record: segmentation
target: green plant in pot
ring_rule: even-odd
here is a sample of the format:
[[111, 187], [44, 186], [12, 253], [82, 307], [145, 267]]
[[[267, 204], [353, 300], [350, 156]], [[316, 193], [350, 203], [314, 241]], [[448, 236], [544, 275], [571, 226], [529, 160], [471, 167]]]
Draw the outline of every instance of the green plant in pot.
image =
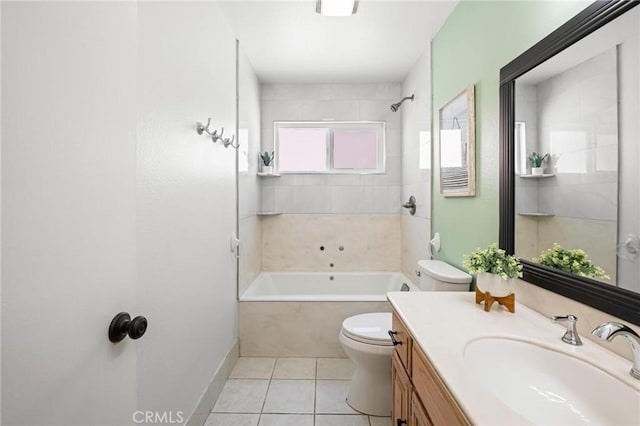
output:
[[262, 162], [262, 171], [265, 173], [271, 173], [273, 172], [273, 168], [274, 152], [268, 153], [270, 152], [266, 151], [264, 152], [259, 154], [259, 156]]
[[493, 243], [488, 248], [484, 249], [478, 248], [469, 255], [464, 256], [463, 266], [472, 274], [477, 274], [476, 283], [477, 287], [483, 292], [489, 292], [492, 296], [499, 297], [507, 296], [513, 292], [512, 279], [522, 277], [522, 266], [518, 258], [513, 255], [508, 255], [505, 250], [498, 248], [497, 244]]
[[539, 257], [534, 257], [532, 260], [542, 265], [580, 276], [594, 278], [610, 279], [610, 276], [605, 273], [604, 269], [593, 264], [589, 258], [588, 254], [582, 249], [567, 249], [556, 243], [554, 243], [553, 247], [546, 250], [542, 251]]
[[543, 161], [549, 157], [549, 153], [541, 155], [533, 151], [528, 158], [531, 163], [532, 167], [532, 175], [542, 175], [544, 170], [543, 166], [542, 168]]

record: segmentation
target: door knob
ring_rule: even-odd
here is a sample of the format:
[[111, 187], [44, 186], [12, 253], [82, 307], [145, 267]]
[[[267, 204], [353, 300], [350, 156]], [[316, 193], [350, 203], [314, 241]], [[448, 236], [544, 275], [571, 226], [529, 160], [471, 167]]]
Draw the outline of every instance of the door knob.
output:
[[143, 336], [146, 331], [148, 323], [146, 318], [142, 316], [138, 316], [132, 319], [129, 314], [125, 312], [121, 312], [114, 317], [109, 327], [108, 335], [110, 341], [116, 343], [122, 341], [127, 335], [132, 339], [137, 339]]

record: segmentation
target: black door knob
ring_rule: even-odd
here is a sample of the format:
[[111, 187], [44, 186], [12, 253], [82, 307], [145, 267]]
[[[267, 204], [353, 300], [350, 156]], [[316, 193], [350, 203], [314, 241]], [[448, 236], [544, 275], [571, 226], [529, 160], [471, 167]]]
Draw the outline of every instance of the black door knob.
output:
[[147, 321], [145, 317], [141, 316], [137, 316], [132, 321], [129, 314], [125, 312], [121, 312], [114, 317], [109, 327], [108, 335], [111, 342], [117, 343], [124, 339], [127, 335], [132, 339], [137, 339], [143, 336], [147, 328]]

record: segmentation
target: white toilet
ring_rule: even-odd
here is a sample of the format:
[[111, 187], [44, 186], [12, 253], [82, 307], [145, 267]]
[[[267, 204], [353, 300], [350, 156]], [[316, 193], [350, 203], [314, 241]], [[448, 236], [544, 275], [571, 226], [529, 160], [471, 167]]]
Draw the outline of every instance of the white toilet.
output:
[[[391, 384], [391, 358], [394, 348], [388, 333], [392, 326], [391, 313], [368, 313], [350, 317], [344, 320], [339, 339], [346, 354], [353, 361], [355, 368], [346, 402], [356, 411], [373, 416], [389, 416], [391, 412], [392, 401]], [[446, 263], [436, 260], [422, 260], [418, 262], [419, 280], [420, 291], [468, 291], [472, 277], [464, 272]]]

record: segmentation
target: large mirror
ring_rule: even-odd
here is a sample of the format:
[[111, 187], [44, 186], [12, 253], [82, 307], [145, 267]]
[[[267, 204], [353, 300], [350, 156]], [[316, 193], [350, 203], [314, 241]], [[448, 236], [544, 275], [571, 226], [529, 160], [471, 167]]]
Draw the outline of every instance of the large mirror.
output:
[[520, 257], [525, 265], [523, 279], [640, 325], [640, 179], [638, 164], [640, 157], [640, 10], [637, 2], [601, 2], [592, 5], [501, 70], [501, 196], [500, 245]]

